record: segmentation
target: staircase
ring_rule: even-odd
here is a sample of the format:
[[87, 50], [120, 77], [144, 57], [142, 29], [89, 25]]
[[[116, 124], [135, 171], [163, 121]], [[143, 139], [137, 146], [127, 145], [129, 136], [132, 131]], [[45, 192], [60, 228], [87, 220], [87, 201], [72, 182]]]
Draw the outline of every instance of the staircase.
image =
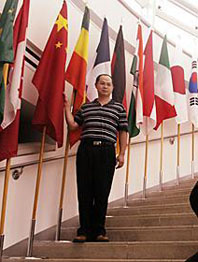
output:
[[74, 244], [70, 242], [76, 234], [76, 229], [78, 224], [77, 220], [73, 225], [62, 226], [62, 239], [60, 242], [44, 241], [35, 241], [34, 246], [34, 255], [35, 259], [9, 258], [2, 260], [5, 262], [27, 262], [31, 261], [40, 262], [78, 262], [82, 261], [87, 262], [176, 262], [183, 262], [189, 257], [198, 251], [198, 220], [190, 208], [189, 199], [189, 195], [196, 180], [188, 180], [182, 182], [178, 185], [164, 188], [162, 192], [153, 192], [148, 194], [146, 199], [139, 199], [129, 198], [129, 208], [118, 207], [109, 209], [106, 223], [107, 227], [107, 232], [110, 239], [110, 243], [92, 243]]

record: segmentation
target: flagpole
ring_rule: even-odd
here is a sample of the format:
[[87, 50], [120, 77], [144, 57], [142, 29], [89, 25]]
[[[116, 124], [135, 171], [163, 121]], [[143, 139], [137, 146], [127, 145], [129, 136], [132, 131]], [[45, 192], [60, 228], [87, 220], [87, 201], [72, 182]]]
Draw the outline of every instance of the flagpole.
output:
[[60, 197], [59, 208], [57, 224], [56, 231], [55, 240], [58, 241], [60, 240], [61, 226], [62, 219], [63, 207], [63, 202], [65, 189], [66, 173], [68, 160], [69, 144], [69, 133], [68, 131], [67, 137], [65, 149], [64, 163], [63, 166], [62, 180], [61, 191]]
[[145, 156], [145, 167], [144, 174], [143, 189], [143, 198], [146, 198], [146, 189], [147, 175], [147, 169], [148, 155], [148, 135], [146, 135], [146, 141]]
[[34, 237], [36, 221], [37, 208], [38, 204], [38, 200], [40, 185], [41, 178], [42, 172], [42, 168], [44, 151], [46, 132], [46, 126], [44, 126], [43, 131], [41, 146], [40, 148], [39, 161], [37, 173], [36, 187], [35, 190], [34, 202], [32, 214], [32, 218], [31, 222], [30, 233], [28, 241], [27, 254], [28, 258], [32, 256], [33, 246]]
[[128, 206], [128, 188], [129, 172], [130, 156], [130, 148], [131, 138], [129, 137], [128, 141], [128, 145], [127, 160], [127, 164], [126, 173], [125, 188], [125, 198], [124, 207], [127, 208]]
[[194, 179], [194, 153], [195, 149], [194, 151], [195, 146], [194, 139], [194, 124], [192, 124], [192, 154], [191, 169], [192, 179]]
[[[63, 169], [62, 178], [61, 191], [59, 204], [59, 208], [57, 222], [55, 238], [56, 241], [58, 241], [60, 240], [61, 228], [62, 219], [63, 207], [63, 203], [65, 188], [66, 175], [68, 159], [69, 145], [69, 129], [68, 131], [66, 140], [65, 151], [64, 160]], [[75, 95], [74, 91], [72, 92], [71, 103], [71, 109], [74, 103]]]
[[[0, 226], [0, 262], [2, 261], [3, 250], [4, 242], [4, 231], [5, 221], [6, 211], [7, 201], [8, 189], [10, 173], [11, 160], [10, 158], [6, 160], [6, 167], [5, 174], [4, 187], [2, 203], [1, 217]], [[3, 74], [5, 77], [5, 87], [7, 88], [8, 73], [9, 65], [10, 64], [5, 64], [3, 68]]]
[[164, 127], [163, 122], [162, 120], [161, 129], [161, 143], [160, 158], [160, 166], [159, 181], [160, 191], [162, 191], [162, 187], [163, 171], [163, 125]]
[[3, 248], [4, 242], [4, 229], [5, 223], [6, 209], [7, 203], [8, 187], [9, 183], [10, 171], [11, 160], [10, 158], [6, 160], [6, 169], [5, 174], [4, 187], [2, 203], [1, 217], [0, 226], [0, 261], [2, 261]]
[[180, 124], [178, 124], [178, 135], [177, 150], [177, 171], [176, 169], [177, 175], [177, 185], [179, 185], [180, 170]]

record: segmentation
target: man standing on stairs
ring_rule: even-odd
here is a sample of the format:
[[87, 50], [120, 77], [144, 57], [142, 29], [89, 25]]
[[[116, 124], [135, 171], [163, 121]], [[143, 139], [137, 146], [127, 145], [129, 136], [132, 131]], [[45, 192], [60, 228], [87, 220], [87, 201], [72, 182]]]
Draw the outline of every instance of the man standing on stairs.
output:
[[[74, 130], [82, 126], [81, 142], [78, 148], [76, 163], [77, 167], [77, 181], [79, 208], [79, 213], [80, 227], [77, 232], [77, 235], [72, 242], [98, 241], [103, 242], [110, 241], [106, 235], [105, 224], [105, 218], [107, 209], [107, 205], [115, 168], [121, 168], [124, 164], [124, 156], [126, 148], [127, 140], [128, 122], [127, 124], [126, 112], [122, 104], [116, 102], [111, 99], [111, 96], [113, 89], [112, 79], [110, 75], [102, 74], [97, 77], [95, 84], [98, 94], [98, 98], [91, 102], [84, 104], [74, 117], [71, 113], [69, 103], [67, 97], [65, 97], [66, 120], [70, 130]], [[115, 154], [115, 147], [117, 132], [119, 132], [119, 139], [120, 151], [117, 160]]]

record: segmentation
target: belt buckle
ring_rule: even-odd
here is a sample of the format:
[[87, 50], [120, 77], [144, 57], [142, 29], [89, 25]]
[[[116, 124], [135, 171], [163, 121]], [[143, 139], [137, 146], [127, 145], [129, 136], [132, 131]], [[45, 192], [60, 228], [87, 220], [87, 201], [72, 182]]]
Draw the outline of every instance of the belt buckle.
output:
[[93, 141], [93, 145], [96, 146], [98, 146], [102, 144], [102, 141]]

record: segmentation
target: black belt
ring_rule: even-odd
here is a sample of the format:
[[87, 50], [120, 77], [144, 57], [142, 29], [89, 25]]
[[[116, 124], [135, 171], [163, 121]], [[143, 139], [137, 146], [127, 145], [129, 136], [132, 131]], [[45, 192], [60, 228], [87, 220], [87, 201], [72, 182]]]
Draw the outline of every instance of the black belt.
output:
[[81, 139], [81, 144], [89, 145], [94, 146], [114, 146], [114, 143], [109, 141], [95, 140], [91, 140], [83, 139], [82, 141]]

